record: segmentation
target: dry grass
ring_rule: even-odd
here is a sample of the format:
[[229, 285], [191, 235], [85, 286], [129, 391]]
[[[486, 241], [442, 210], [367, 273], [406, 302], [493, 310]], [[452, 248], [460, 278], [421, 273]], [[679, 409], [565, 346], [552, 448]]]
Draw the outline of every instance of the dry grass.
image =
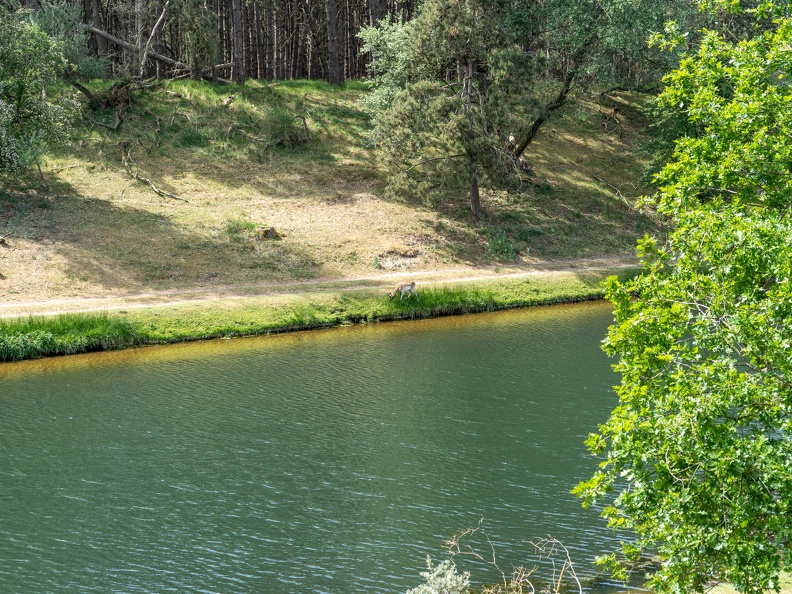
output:
[[[539, 179], [519, 192], [484, 192], [485, 220], [477, 227], [468, 216], [465, 196], [452, 197], [439, 209], [384, 198], [384, 180], [373, 151], [366, 146], [367, 118], [355, 103], [363, 88], [359, 83], [339, 89], [319, 83], [299, 82], [270, 86], [254, 82], [240, 88], [181, 81], [140, 93], [117, 132], [83, 122], [84, 139], [45, 162], [50, 191], [41, 190], [35, 179], [9, 180], [0, 191], [0, 234], [8, 238], [0, 247], [0, 299], [24, 301], [199, 287], [360, 277], [379, 271], [404, 272], [503, 265], [534, 265], [553, 260], [631, 252], [635, 237], [657, 228], [654, 221], [629, 207], [641, 191], [635, 185], [640, 168], [632, 150], [641, 118], [631, 105], [618, 129], [606, 129], [602, 106], [584, 102], [545, 130], [529, 156]], [[183, 201], [158, 195], [146, 184], [131, 179], [121, 164], [120, 141], [128, 142], [136, 171]], [[259, 227], [274, 227], [283, 238], [276, 241], [259, 237]], [[306, 144], [299, 136], [303, 120], [293, 120], [292, 114], [304, 117], [311, 135]], [[295, 137], [273, 146], [281, 124]], [[111, 111], [92, 115], [95, 120], [112, 121]]]

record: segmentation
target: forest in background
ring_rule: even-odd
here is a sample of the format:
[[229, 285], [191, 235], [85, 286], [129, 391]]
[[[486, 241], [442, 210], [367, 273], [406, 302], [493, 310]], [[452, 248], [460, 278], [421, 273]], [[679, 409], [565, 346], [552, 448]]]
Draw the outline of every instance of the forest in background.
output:
[[[384, 18], [410, 20], [418, 0], [205, 0], [168, 0], [164, 2], [145, 0], [77, 0], [82, 22], [91, 29], [90, 44], [93, 54], [109, 59], [108, 75], [115, 77], [134, 75], [159, 78], [189, 75], [232, 80], [240, 84], [247, 78], [266, 80], [301, 79], [325, 79], [334, 83], [365, 77], [367, 60], [361, 53], [361, 43], [357, 35], [362, 27], [375, 25]], [[25, 0], [25, 6], [34, 10], [39, 8], [39, 0]], [[155, 59], [148, 61], [143, 57], [146, 53]], [[189, 65], [192, 70], [185, 72], [183, 65]]]

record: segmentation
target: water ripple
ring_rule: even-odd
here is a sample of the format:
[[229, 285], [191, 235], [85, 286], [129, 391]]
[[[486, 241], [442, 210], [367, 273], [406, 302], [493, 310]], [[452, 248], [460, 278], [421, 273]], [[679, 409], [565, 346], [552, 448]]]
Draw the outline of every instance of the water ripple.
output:
[[4, 503], [0, 518], [0, 591], [249, 592], [400, 592], [419, 583], [427, 553], [441, 559], [446, 538], [485, 517], [485, 530], [509, 564], [533, 564], [531, 539], [551, 534], [565, 542], [582, 566], [616, 539], [568, 494], [572, 486], [595, 469], [581, 442], [614, 405], [612, 373], [598, 346], [610, 317], [607, 308], [586, 306], [364, 327], [327, 332], [107, 354], [19, 366], [1, 376], [0, 497]]

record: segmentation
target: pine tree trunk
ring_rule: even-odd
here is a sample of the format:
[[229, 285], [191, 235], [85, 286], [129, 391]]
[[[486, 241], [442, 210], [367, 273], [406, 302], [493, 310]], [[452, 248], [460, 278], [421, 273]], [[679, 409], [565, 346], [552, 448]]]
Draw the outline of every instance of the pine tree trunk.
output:
[[[464, 111], [470, 121], [473, 117], [472, 109], [474, 64], [471, 60], [470, 62], [458, 63], [458, 67], [463, 73], [463, 81], [462, 94], [465, 100]], [[476, 163], [473, 155], [468, 149], [467, 153], [468, 167], [471, 175], [470, 190], [470, 195], [471, 211], [475, 221], [479, 220], [481, 214], [481, 210], [478, 177], [476, 171]]]
[[275, 78], [274, 59], [274, 35], [275, 37], [274, 26], [273, 9], [272, 0], [266, 0], [265, 5], [264, 25], [266, 32], [266, 72], [265, 76], [266, 80], [272, 80]]
[[328, 68], [327, 75], [328, 81], [332, 84], [340, 84], [344, 83], [343, 72], [342, 55], [340, 50], [338, 38], [339, 34], [338, 19], [338, 13], [336, 0], [326, 0], [327, 24], [328, 39], [327, 48], [327, 56]]
[[255, 0], [254, 5], [255, 46], [256, 58], [256, 78], [260, 80], [266, 78], [266, 55], [264, 49], [264, 45], [261, 38], [263, 33], [267, 34], [262, 23], [261, 14], [262, 8], [260, 0]]
[[302, 79], [305, 77], [304, 70], [304, 63], [306, 40], [307, 36], [301, 23], [295, 18], [295, 34], [298, 40], [296, 56], [294, 58], [294, 62], [295, 66], [294, 71], [294, 75], [295, 79]]
[[134, 43], [135, 49], [135, 62], [132, 70], [133, 76], [138, 73], [142, 76], [143, 74], [141, 66], [144, 62], [143, 51], [144, 53], [146, 18], [146, 9], [145, 0], [135, 0], [134, 6], [135, 12], [135, 39]]
[[232, 30], [233, 38], [232, 81], [238, 84], [244, 84], [246, 76], [244, 65], [244, 33], [242, 19], [242, 0], [232, 0]]
[[[471, 210], [474, 220], [478, 222], [481, 215], [481, 208], [479, 187], [477, 174], [473, 171], [471, 176], [470, 191], [470, 198]], [[469, 159], [469, 164], [473, 167], [472, 159]]]
[[[98, 0], [91, 0], [92, 24], [97, 29], [104, 30], [104, 27], [101, 21], [101, 17]], [[101, 57], [107, 56], [107, 40], [96, 34], [95, 38], [97, 46], [97, 54]]]

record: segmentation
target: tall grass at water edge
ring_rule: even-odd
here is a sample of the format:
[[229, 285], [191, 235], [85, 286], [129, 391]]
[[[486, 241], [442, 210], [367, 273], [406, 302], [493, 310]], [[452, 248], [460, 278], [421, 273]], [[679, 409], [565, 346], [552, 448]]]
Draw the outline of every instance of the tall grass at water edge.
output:
[[106, 313], [96, 314], [85, 314], [80, 313], [52, 316], [37, 316], [4, 320], [0, 320], [0, 361], [16, 361], [26, 359], [129, 347], [140, 343], [140, 338], [135, 331], [134, 325], [129, 321]]

